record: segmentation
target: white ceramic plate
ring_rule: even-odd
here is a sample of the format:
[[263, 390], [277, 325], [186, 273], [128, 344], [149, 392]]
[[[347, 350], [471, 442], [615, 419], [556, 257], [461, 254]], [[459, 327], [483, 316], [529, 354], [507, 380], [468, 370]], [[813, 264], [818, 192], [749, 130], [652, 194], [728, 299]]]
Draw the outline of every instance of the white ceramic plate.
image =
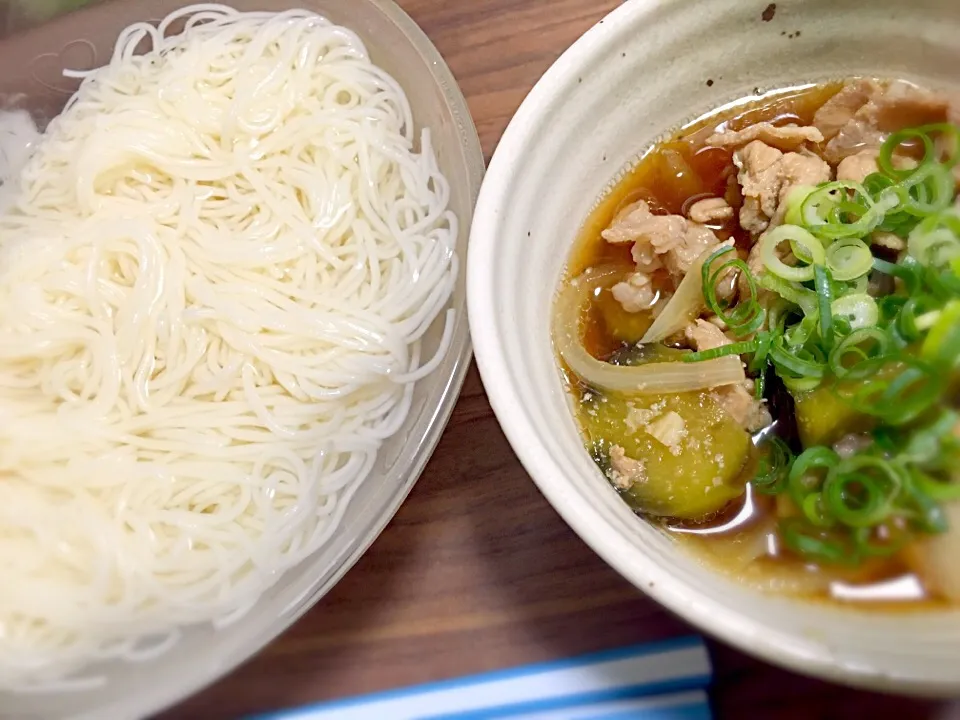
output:
[[591, 30], [558, 60], [527, 98], [505, 134], [488, 171], [475, 214], [468, 259], [468, 302], [476, 356], [492, 405], [512, 445], [543, 493], [580, 536], [627, 579], [687, 620], [743, 650], [794, 669], [851, 684], [918, 694], [943, 695], [960, 693], [960, 613], [864, 613], [762, 594], [729, 581], [681, 551], [671, 539], [634, 516], [596, 469], [584, 449], [560, 382], [549, 334], [549, 307], [576, 231], [608, 184], [660, 135], [705, 112], [756, 91], [854, 75], [909, 78], [932, 87], [956, 88], [960, 81], [960, 4], [953, 0], [871, 0], [779, 0], [771, 20], [763, 20], [767, 0], [716, 0], [706, 3], [631, 0]]

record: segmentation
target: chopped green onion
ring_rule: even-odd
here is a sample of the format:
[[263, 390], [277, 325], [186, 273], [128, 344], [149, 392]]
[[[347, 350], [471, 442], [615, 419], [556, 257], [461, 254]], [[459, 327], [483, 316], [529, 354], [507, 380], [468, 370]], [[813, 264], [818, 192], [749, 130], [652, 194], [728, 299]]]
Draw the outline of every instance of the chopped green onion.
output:
[[[918, 468], [911, 468], [900, 468], [905, 480], [899, 505], [900, 513], [925, 532], [932, 534], [942, 533], [949, 529], [949, 524], [935, 494], [945, 486]], [[946, 497], [939, 498], [945, 500], [950, 498]]]
[[786, 484], [791, 464], [793, 460], [793, 453], [784, 441], [777, 436], [773, 436], [762, 445], [762, 450], [766, 451], [761, 458], [757, 473], [751, 482], [757, 491], [763, 494], [775, 495], [781, 491]]
[[908, 239], [908, 250], [911, 256], [926, 265], [943, 266], [948, 264], [960, 256], [960, 239], [947, 229], [941, 229], [925, 232], [919, 225], [910, 235]]
[[922, 330], [917, 323], [917, 318], [937, 309], [941, 306], [941, 302], [931, 295], [925, 294], [915, 294], [905, 300], [897, 317], [896, 328], [902, 338], [911, 343], [921, 337]]
[[839, 284], [844, 286], [840, 292], [836, 292], [833, 294], [838, 295], [852, 293], [868, 293], [870, 286], [870, 274], [864, 274], [854, 280]]
[[796, 185], [789, 190], [784, 200], [787, 209], [784, 218], [784, 223], [790, 225], [799, 226], [803, 225], [802, 207], [804, 202], [809, 195], [817, 189], [815, 186], [805, 185]]
[[[832, 563], [851, 563], [895, 553], [917, 532], [940, 533], [947, 528], [941, 501], [960, 500], [960, 482], [950, 480], [960, 464], [960, 413], [939, 406], [944, 391], [960, 380], [960, 222], [953, 169], [960, 159], [960, 127], [942, 123], [893, 133], [881, 148], [877, 171], [860, 183], [841, 181], [792, 188], [783, 199], [785, 223], [762, 235], [758, 249], [764, 272], [753, 275], [748, 264], [729, 247], [720, 248], [701, 268], [706, 306], [724, 321], [742, 341], [685, 356], [686, 363], [744, 354], [760, 399], [771, 367], [786, 388], [795, 394], [821, 387], [824, 381], [847, 406], [878, 421], [869, 447], [843, 459], [828, 446], [811, 447], [795, 458], [779, 437], [767, 442], [752, 484], [758, 494], [788, 494], [799, 515], [782, 520], [779, 533], [785, 547], [803, 558]], [[905, 239], [908, 251], [895, 263], [873, 257], [870, 233], [879, 229]], [[741, 275], [741, 301], [733, 305], [716, 299], [715, 284], [733, 271]], [[923, 158], [911, 167], [896, 168], [898, 147], [915, 142], [922, 146]], [[891, 282], [880, 274], [893, 278], [893, 292], [874, 298]]]
[[911, 474], [915, 488], [933, 500], [939, 502], [960, 500], [960, 483], [954, 482], [949, 480], [945, 481], [937, 480], [925, 473], [917, 469], [912, 469]]
[[823, 377], [826, 363], [814, 355], [812, 351], [803, 349], [789, 349], [784, 346], [782, 339], [778, 338], [772, 345], [770, 351], [770, 358], [782, 378], [784, 373], [797, 379], [804, 378], [810, 378], [819, 379]]
[[936, 463], [943, 458], [948, 448], [957, 442], [957, 438], [952, 433], [960, 420], [960, 416], [952, 410], [944, 410], [933, 421], [922, 426], [912, 429], [907, 443], [897, 455], [896, 459], [903, 463], [928, 466]]
[[759, 346], [759, 341], [755, 340], [738, 342], [707, 350], [698, 352], [684, 354], [682, 358], [683, 362], [696, 362], [708, 360], [731, 355], [737, 355], [754, 352]]
[[[836, 389], [841, 399], [859, 412], [879, 418], [890, 425], [899, 426], [914, 420], [937, 402], [943, 387], [942, 379], [930, 365], [906, 355], [895, 357], [879, 357], [863, 361], [850, 368]], [[899, 370], [896, 374], [890, 370]]]
[[890, 324], [895, 322], [907, 299], [906, 297], [895, 295], [888, 295], [876, 300], [879, 314], [879, 319], [878, 324], [885, 327]]
[[875, 172], [870, 174], [863, 180], [862, 185], [865, 191], [872, 197], [877, 197], [881, 192], [890, 188], [896, 184], [894, 180], [880, 172]]
[[910, 538], [909, 534], [903, 530], [899, 530], [891, 524], [880, 526], [888, 533], [894, 533], [892, 539], [882, 539], [876, 543], [873, 538], [878, 533], [876, 528], [858, 528], [853, 531], [852, 536], [857, 554], [862, 557], [887, 557], [901, 551]]
[[[838, 343], [831, 353], [829, 359], [829, 368], [836, 378], [842, 378], [858, 363], [885, 355], [890, 344], [887, 334], [875, 327], [869, 327], [855, 330]], [[848, 364], [847, 359], [851, 356], [859, 358]]]
[[781, 521], [779, 527], [780, 535], [787, 547], [802, 558], [837, 564], [849, 565], [856, 564], [859, 560], [857, 553], [828, 530], [813, 527], [806, 523], [800, 518], [788, 518]]
[[[874, 230], [882, 221], [886, 213], [900, 205], [901, 201], [899, 196], [893, 188], [881, 192], [875, 201], [861, 184], [849, 181], [835, 181], [821, 185], [805, 199], [802, 210], [803, 226], [814, 235], [829, 240], [848, 237], [864, 237]], [[852, 222], [847, 222], [842, 210], [857, 207], [857, 218]]]
[[818, 264], [814, 269], [814, 278], [817, 294], [821, 340], [828, 351], [833, 346], [834, 337], [831, 306], [832, 296], [830, 271]]
[[955, 181], [950, 171], [942, 165], [928, 162], [918, 167], [909, 178], [902, 181], [900, 187], [906, 191], [899, 194], [901, 199], [900, 208], [903, 212], [919, 217], [924, 217], [944, 210], [950, 206], [954, 196]]
[[939, 267], [949, 264], [960, 256], [960, 237], [949, 229], [945, 228], [926, 229], [922, 223], [916, 227], [910, 234], [908, 238], [908, 251], [913, 258], [924, 264]]
[[[738, 257], [732, 246], [722, 246], [704, 261], [701, 269], [704, 300], [709, 310], [724, 322], [737, 337], [743, 337], [757, 331], [764, 323], [765, 313], [758, 300], [757, 284], [747, 263]], [[741, 281], [746, 284], [747, 292], [732, 309], [724, 302], [719, 301], [716, 295], [716, 284], [729, 272], [739, 272]], [[722, 262], [718, 268], [714, 270], [714, 263], [728, 253], [733, 253], [732, 257]], [[741, 296], [743, 293], [743, 285], [741, 285]]]
[[799, 284], [787, 281], [771, 273], [765, 273], [760, 276], [759, 284], [764, 288], [776, 293], [786, 300], [800, 307], [806, 315], [816, 312], [817, 302], [815, 293]]
[[[807, 494], [818, 490], [830, 469], [837, 465], [840, 461], [839, 455], [830, 448], [822, 446], [815, 446], [805, 450], [794, 460], [788, 475], [787, 488], [791, 496], [797, 505], [802, 505], [803, 501]], [[816, 471], [822, 471], [822, 477], [817, 476]]]
[[947, 300], [951, 298], [960, 297], [960, 277], [953, 273], [951, 269], [943, 269], [932, 267], [926, 267], [923, 272], [923, 281], [930, 293], [941, 300]]
[[873, 256], [870, 249], [862, 240], [855, 238], [841, 238], [830, 245], [826, 251], [826, 266], [830, 269], [833, 279], [841, 281], [850, 281], [867, 274], [873, 267]]
[[[877, 230], [894, 233], [901, 237], [905, 238], [919, 221], [917, 217], [898, 209], [888, 210], [881, 223], [877, 226]], [[895, 187], [895, 181], [880, 172], [869, 174], [863, 181], [864, 188], [874, 197], [878, 197], [885, 191]], [[899, 193], [898, 189], [891, 192]]]
[[804, 497], [801, 505], [801, 509], [806, 517], [814, 526], [826, 528], [834, 526], [837, 523], [825, 511], [822, 493], [818, 492], [813, 492]]
[[748, 366], [748, 370], [753, 373], [759, 372], [765, 367], [771, 346], [774, 339], [774, 332], [759, 332], [755, 339], [757, 344], [756, 348]]
[[925, 332], [931, 329], [936, 323], [942, 314], [942, 310], [933, 310], [923, 314], [915, 319], [915, 325], [920, 332]]
[[833, 315], [842, 317], [847, 320], [852, 330], [875, 326], [879, 319], [879, 311], [876, 301], [868, 294], [850, 294], [834, 300], [829, 309]]
[[906, 293], [911, 294], [916, 291], [920, 283], [920, 271], [921, 269], [916, 261], [907, 262], [911, 258], [906, 258], [903, 262], [896, 264], [875, 258], [873, 262], [874, 268], [878, 271], [899, 279], [904, 282]]
[[942, 309], [937, 320], [932, 327], [923, 342], [920, 353], [922, 358], [934, 366], [949, 370], [956, 366], [960, 359], [960, 300], [951, 300]]
[[819, 310], [813, 313], [808, 314], [797, 324], [792, 327], [784, 334], [784, 338], [787, 344], [792, 348], [800, 348], [807, 344], [817, 331], [819, 326]]
[[[801, 227], [790, 225], [782, 225], [766, 233], [761, 238], [760, 256], [766, 270], [788, 281], [801, 282], [814, 279], [814, 265], [822, 265], [825, 260], [825, 253], [822, 243], [810, 233]], [[810, 263], [806, 265], [791, 266], [784, 263], [777, 254], [777, 249], [782, 242], [788, 242], [800, 251], [797, 256], [803, 255], [803, 261]]]
[[877, 161], [878, 166], [883, 173], [895, 180], [902, 180], [914, 173], [916, 168], [905, 169], [901, 170], [896, 168], [893, 163], [893, 156], [899, 146], [910, 140], [920, 140], [924, 148], [924, 156], [920, 164], [934, 160], [935, 152], [933, 141], [922, 128], [909, 128], [892, 133], [881, 146]]
[[900, 476], [889, 462], [881, 458], [864, 455], [857, 455], [842, 460], [829, 471], [823, 486], [824, 503], [830, 514], [840, 522], [850, 527], [861, 528], [877, 525], [890, 515], [891, 506], [900, 491], [902, 483]]
[[801, 393], [813, 390], [820, 386], [822, 379], [813, 377], [797, 378], [786, 375], [779, 375], [782, 384], [792, 393]]

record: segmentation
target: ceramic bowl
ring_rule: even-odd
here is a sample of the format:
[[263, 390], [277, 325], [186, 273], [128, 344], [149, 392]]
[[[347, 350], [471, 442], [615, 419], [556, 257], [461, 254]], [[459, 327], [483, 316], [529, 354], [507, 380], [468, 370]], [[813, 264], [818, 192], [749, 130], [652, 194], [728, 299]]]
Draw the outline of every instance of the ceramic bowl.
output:
[[606, 188], [655, 140], [686, 122], [730, 101], [773, 88], [859, 75], [908, 78], [935, 88], [956, 89], [960, 82], [960, 5], [954, 0], [876, 0], [866, 3], [825, 0], [713, 0], [701, 3], [636, 0], [625, 2], [570, 48], [538, 83], [512, 121], [489, 168], [476, 209], [468, 261], [468, 302], [476, 356], [490, 401], [515, 451], [545, 496], [586, 543], [633, 584], [694, 625], [750, 653], [795, 670], [854, 685], [914, 694], [947, 695], [960, 693], [960, 612], [863, 612], [757, 592], [716, 573], [632, 513], [590, 461], [570, 411], [550, 340], [550, 305], [579, 227]]

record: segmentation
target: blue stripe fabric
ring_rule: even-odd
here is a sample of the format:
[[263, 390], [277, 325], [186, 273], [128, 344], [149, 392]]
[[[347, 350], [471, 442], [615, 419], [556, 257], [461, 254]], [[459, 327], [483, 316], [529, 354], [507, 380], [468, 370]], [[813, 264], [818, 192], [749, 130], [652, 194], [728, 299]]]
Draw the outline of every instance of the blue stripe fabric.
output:
[[705, 697], [702, 702], [672, 706], [644, 709], [612, 709], [601, 714], [587, 716], [584, 720], [711, 720], [712, 716], [709, 705]]
[[709, 720], [710, 714], [706, 693], [702, 690], [666, 695], [637, 698], [584, 705], [573, 705], [546, 712], [538, 712], [530, 714], [496, 716], [498, 720], [625, 720], [629, 719], [644, 720]]
[[704, 687], [710, 682], [710, 675], [692, 675], [681, 679], [657, 683], [640, 684], [592, 693], [576, 694], [533, 700], [522, 703], [506, 705], [496, 705], [477, 710], [452, 712], [447, 714], [417, 716], [416, 720], [498, 720], [515, 717], [520, 718], [535, 712], [585, 706], [664, 694]]
[[687, 637], [667, 641], [623, 648], [578, 657], [502, 670], [262, 715], [257, 720], [440, 720], [548, 720], [574, 718], [588, 720], [639, 718], [646, 720], [702, 720], [711, 716], [705, 695], [699, 691], [709, 683], [711, 670], [706, 648], [699, 637]]

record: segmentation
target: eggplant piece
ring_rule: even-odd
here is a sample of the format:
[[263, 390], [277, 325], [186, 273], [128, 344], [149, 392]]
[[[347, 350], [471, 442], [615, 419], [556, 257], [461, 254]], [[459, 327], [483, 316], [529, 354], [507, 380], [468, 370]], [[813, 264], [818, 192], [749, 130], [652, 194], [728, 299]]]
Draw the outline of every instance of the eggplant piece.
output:
[[[666, 396], [599, 394], [591, 391], [586, 394], [580, 409], [580, 420], [596, 462], [634, 510], [647, 515], [697, 521], [709, 518], [744, 493], [746, 480], [743, 471], [752, 456], [753, 446], [749, 434], [727, 415], [708, 393], [692, 392]], [[621, 469], [625, 460], [638, 472], [631, 478], [618, 471], [618, 456]]]
[[814, 390], [793, 395], [797, 428], [801, 443], [804, 448], [822, 445], [830, 446], [848, 434], [870, 432], [876, 424], [875, 418], [857, 411], [843, 400], [830, 387], [821, 387]]

